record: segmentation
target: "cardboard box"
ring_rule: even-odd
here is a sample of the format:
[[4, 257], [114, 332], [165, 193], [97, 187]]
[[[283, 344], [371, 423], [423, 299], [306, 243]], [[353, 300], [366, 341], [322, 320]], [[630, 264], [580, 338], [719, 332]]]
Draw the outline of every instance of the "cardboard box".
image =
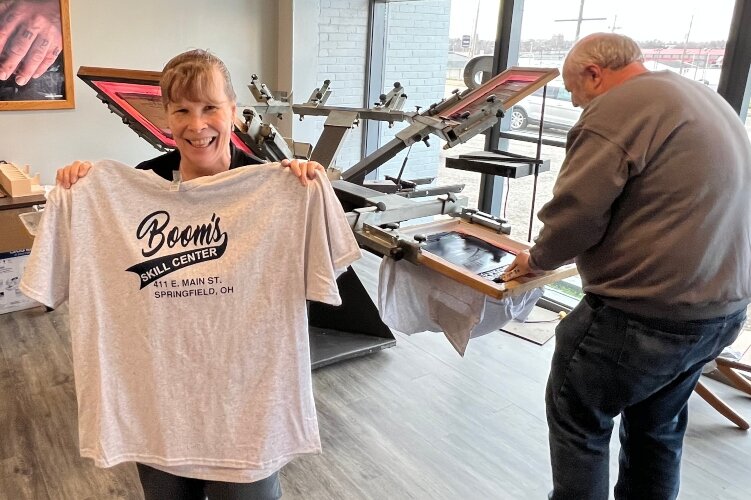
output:
[[0, 314], [12, 312], [34, 307], [40, 304], [22, 294], [18, 287], [34, 239], [28, 232], [19, 218], [19, 214], [32, 211], [32, 208], [20, 208], [0, 211]]

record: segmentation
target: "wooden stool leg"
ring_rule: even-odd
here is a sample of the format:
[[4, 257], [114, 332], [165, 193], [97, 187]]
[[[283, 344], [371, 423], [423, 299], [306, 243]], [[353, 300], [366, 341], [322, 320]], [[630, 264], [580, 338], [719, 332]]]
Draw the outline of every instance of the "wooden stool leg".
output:
[[749, 423], [729, 406], [725, 403], [710, 390], [700, 381], [694, 391], [706, 401], [721, 414], [738, 426], [740, 428], [744, 430], [749, 430]]
[[723, 375], [738, 389], [750, 395], [751, 395], [751, 382], [741, 375], [742, 374], [737, 373], [735, 368], [724, 363], [718, 357], [717, 364], [718, 371]]

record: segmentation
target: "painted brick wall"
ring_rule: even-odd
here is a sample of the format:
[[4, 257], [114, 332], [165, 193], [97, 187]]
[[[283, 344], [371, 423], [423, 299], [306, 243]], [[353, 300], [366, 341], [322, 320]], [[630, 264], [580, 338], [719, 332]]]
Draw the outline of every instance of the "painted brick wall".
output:
[[[413, 111], [416, 105], [425, 107], [443, 98], [448, 56], [450, 0], [429, 0], [418, 2], [397, 2], [388, 4], [386, 25], [387, 35], [385, 62], [384, 92], [388, 92], [397, 80], [403, 85], [408, 98], [404, 107], [405, 111]], [[364, 105], [365, 71], [367, 43], [368, 0], [320, 0], [317, 87], [326, 79], [331, 79], [332, 95], [327, 103], [331, 105], [360, 107]], [[439, 140], [434, 138], [429, 149], [422, 143], [414, 144], [404, 175], [408, 178], [431, 177], [436, 175], [439, 163]], [[337, 166], [345, 170], [361, 158], [361, 128], [354, 128], [349, 134], [339, 153]], [[378, 177], [397, 174], [406, 151], [402, 153], [379, 169]], [[396, 124], [390, 129], [383, 123], [380, 144], [388, 142], [405, 124]], [[295, 89], [297, 103], [308, 98], [313, 89]], [[304, 120], [316, 120], [316, 129], [322, 131], [324, 118], [308, 118]]]
[[[388, 4], [386, 57], [385, 64], [385, 83], [388, 88], [397, 80], [401, 83], [408, 97], [404, 106], [404, 111], [414, 111], [416, 104], [424, 108], [444, 97], [449, 41], [450, 0], [432, 0], [417, 2], [399, 2]], [[409, 178], [434, 177], [438, 171], [441, 142], [436, 137], [432, 137], [428, 148], [422, 143], [413, 145], [403, 176]], [[381, 167], [378, 172], [379, 177], [397, 174], [403, 161], [406, 150]], [[396, 124], [390, 129], [386, 126], [382, 127], [381, 144], [388, 142], [405, 124]]]
[[[319, 33], [319, 49], [316, 87], [322, 85], [325, 79], [331, 80], [330, 88], [333, 92], [326, 105], [338, 106], [363, 107], [365, 93], [368, 11], [368, 0], [320, 0]], [[361, 156], [361, 129], [357, 127], [350, 131], [337, 156], [337, 167], [345, 169], [357, 162]], [[313, 89], [298, 89], [295, 101], [300, 102], [306, 100]], [[322, 131], [325, 118], [308, 118], [304, 120], [316, 120], [316, 128]]]

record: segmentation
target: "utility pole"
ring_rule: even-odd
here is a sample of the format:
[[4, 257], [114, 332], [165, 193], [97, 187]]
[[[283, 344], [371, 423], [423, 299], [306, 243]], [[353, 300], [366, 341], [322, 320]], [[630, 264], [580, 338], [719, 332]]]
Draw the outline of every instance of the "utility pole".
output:
[[603, 17], [595, 18], [584, 18], [583, 15], [585, 0], [581, 0], [578, 18], [570, 19], [563, 19], [555, 20], [555, 22], [576, 22], [576, 30], [575, 35], [574, 42], [578, 41], [580, 35], [581, 29], [581, 25], [583, 21], [606, 20], [608, 19]]
[[611, 33], [617, 31], [615, 30], [622, 28], [619, 26], [617, 26], [617, 19], [618, 15], [616, 14], [615, 13], [612, 26], [610, 28]]
[[679, 74], [682, 74], [682, 70], [684, 65], [684, 61], [687, 49], [687, 45], [689, 41], [692, 25], [694, 18], [694, 14], [692, 13], [688, 27], [688, 29], [684, 43], [680, 63]]
[[473, 27], [473, 32], [470, 49], [470, 58], [474, 57], [477, 51], [478, 39], [477, 29], [479, 16], [480, 4], [480, 0], [477, 0], [476, 13], [474, 20]]

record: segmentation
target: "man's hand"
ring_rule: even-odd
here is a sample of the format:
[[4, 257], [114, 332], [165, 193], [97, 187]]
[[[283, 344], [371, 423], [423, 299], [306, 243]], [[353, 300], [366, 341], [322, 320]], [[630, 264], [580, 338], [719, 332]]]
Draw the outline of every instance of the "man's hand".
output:
[[501, 276], [502, 281], [506, 282], [514, 279], [518, 277], [536, 273], [529, 264], [530, 254], [528, 250], [523, 251], [518, 253], [514, 261], [509, 265]]
[[62, 50], [62, 39], [60, 11], [60, 4], [58, 0], [0, 0], [0, 80], [7, 80], [15, 73], [15, 83], [20, 86], [27, 84], [31, 78], [37, 78], [47, 71]]
[[74, 161], [73, 163], [57, 170], [56, 179], [56, 183], [68, 190], [72, 185], [76, 183], [79, 178], [85, 177], [93, 165], [87, 161]]
[[309, 179], [315, 179], [318, 171], [325, 171], [324, 167], [319, 162], [294, 159], [290, 160], [284, 158], [281, 162], [281, 167], [290, 168], [293, 174], [298, 177], [303, 186], [307, 186]]

